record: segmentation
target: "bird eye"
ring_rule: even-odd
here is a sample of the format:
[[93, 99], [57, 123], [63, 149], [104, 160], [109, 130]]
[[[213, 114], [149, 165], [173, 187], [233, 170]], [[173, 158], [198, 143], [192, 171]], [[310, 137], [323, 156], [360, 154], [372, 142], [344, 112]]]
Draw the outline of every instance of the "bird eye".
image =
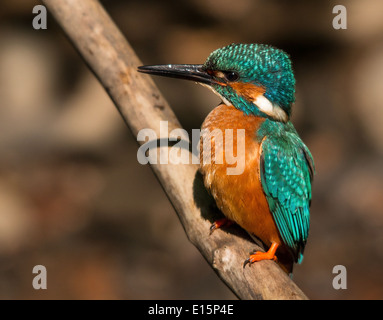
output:
[[237, 81], [239, 78], [239, 76], [237, 72], [233, 71], [226, 71], [228, 72], [224, 72], [225, 77], [228, 81], [233, 82]]

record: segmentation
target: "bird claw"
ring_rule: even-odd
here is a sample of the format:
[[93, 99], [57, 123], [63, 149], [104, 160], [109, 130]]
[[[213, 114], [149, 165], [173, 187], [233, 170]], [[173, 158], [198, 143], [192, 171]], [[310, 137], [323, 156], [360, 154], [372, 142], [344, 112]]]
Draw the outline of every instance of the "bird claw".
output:
[[209, 235], [211, 235], [217, 228], [217, 227], [216, 223], [214, 223], [211, 225], [209, 231], [210, 229]]
[[256, 255], [262, 254], [264, 252], [256, 251], [254, 250], [251, 254], [249, 258], [244, 261], [243, 268], [247, 267], [245, 266], [248, 265], [249, 265], [250, 268], [252, 264], [258, 260], [256, 260], [254, 259], [255, 254]]
[[230, 226], [234, 222], [226, 218], [222, 218], [214, 222], [210, 227], [210, 234], [209, 232], [210, 236], [215, 230], [220, 228], [224, 226]]
[[243, 270], [245, 268], [248, 263], [250, 268], [252, 264], [252, 262], [251, 264], [250, 258], [249, 258], [245, 260], [243, 266]]
[[268, 251], [266, 252], [256, 251], [251, 253], [249, 258], [245, 260], [244, 264], [243, 265], [243, 269], [248, 263], [250, 267], [254, 262], [265, 260], [270, 260], [277, 261], [277, 257], [275, 254], [275, 252], [278, 246], [277, 244], [272, 244], [272, 245]]

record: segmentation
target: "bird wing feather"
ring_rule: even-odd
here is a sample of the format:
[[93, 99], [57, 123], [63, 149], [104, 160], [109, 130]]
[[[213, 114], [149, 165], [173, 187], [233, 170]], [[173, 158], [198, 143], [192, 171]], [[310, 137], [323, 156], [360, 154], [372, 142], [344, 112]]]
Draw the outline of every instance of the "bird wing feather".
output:
[[303, 253], [306, 243], [308, 235], [310, 222], [309, 208], [311, 203], [311, 187], [314, 171], [314, 163], [311, 153], [302, 141], [297, 135], [290, 135], [287, 133], [283, 139], [276, 137], [268, 137], [262, 141], [261, 167], [260, 173], [262, 186], [266, 196], [269, 206], [271, 212], [282, 239], [286, 245], [290, 248], [294, 256], [296, 262], [300, 263], [303, 258]]

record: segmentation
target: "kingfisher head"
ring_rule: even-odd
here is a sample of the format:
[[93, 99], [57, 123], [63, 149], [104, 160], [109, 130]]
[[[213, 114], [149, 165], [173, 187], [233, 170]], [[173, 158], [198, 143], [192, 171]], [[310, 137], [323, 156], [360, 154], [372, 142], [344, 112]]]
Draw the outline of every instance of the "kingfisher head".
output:
[[208, 87], [221, 97], [225, 104], [232, 105], [245, 113], [269, 118], [276, 121], [286, 122], [290, 119], [292, 105], [295, 100], [295, 81], [291, 63], [288, 55], [283, 51], [269, 45], [257, 44], [231, 44], [231, 45], [218, 49], [211, 53], [203, 65], [176, 65], [172, 64], [166, 65], [144, 66], [138, 68], [139, 72], [193, 80]]

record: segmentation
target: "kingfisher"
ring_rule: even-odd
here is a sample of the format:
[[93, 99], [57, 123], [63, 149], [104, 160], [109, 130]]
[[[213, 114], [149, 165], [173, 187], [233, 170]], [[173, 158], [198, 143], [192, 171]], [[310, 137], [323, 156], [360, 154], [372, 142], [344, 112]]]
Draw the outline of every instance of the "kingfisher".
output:
[[[226, 224], [235, 222], [253, 236], [262, 241], [267, 250], [254, 252], [244, 261], [244, 267], [263, 260], [275, 260], [287, 274], [292, 274], [294, 263], [301, 263], [309, 232], [313, 176], [315, 172], [314, 161], [310, 151], [299, 136], [290, 119], [295, 98], [295, 79], [291, 61], [289, 55], [283, 51], [270, 45], [262, 44], [232, 44], [211, 52], [204, 64], [176, 64], [141, 66], [138, 71], [149, 74], [191, 80], [208, 87], [222, 99], [221, 103], [210, 112], [202, 124], [200, 150], [200, 171], [203, 176], [205, 186], [214, 198], [217, 206], [226, 217], [213, 223], [211, 231], [221, 227]], [[243, 130], [245, 135], [233, 134], [230, 142], [238, 156], [243, 157], [245, 165], [242, 174], [229, 175], [227, 169], [233, 165], [225, 158], [225, 144], [218, 141], [212, 133], [219, 129], [226, 139], [226, 129]], [[207, 139], [212, 141], [212, 150], [206, 151], [203, 142]], [[238, 142], [242, 142], [245, 148], [245, 152], [236, 149]], [[213, 161], [217, 155], [223, 156], [223, 161]], [[207, 154], [214, 157], [212, 161], [207, 161]]]

